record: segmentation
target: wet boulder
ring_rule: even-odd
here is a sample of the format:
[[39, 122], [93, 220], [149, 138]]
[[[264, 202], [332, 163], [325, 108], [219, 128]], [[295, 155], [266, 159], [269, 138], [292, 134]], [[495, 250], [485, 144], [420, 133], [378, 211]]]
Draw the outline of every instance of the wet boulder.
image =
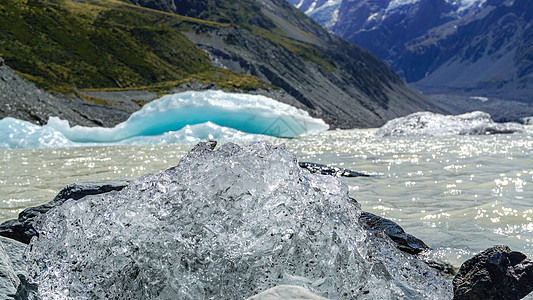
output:
[[368, 173], [356, 171], [351, 170], [337, 167], [333, 167], [321, 164], [310, 162], [298, 162], [300, 167], [308, 170], [312, 173], [318, 173], [324, 175], [328, 175], [340, 177], [370, 177], [374, 175]]
[[490, 300], [488, 299], [509, 300], [520, 299], [526, 296], [533, 291], [533, 262], [522, 253], [513, 251], [508, 246], [502, 245], [489, 248], [463, 263], [457, 275], [453, 280], [455, 300], [470, 299], [479, 299]]
[[27, 299], [22, 292], [24, 289], [27, 290], [32, 288], [32, 286], [27, 284], [27, 275], [25, 262], [23, 258], [27, 245], [21, 243], [4, 237], [0, 237], [0, 299]]
[[429, 248], [423, 241], [409, 234], [405, 233], [404, 229], [396, 223], [390, 220], [373, 214], [368, 212], [362, 212], [360, 219], [361, 224], [366, 230], [385, 233], [396, 245], [399, 250], [412, 254], [417, 254]]

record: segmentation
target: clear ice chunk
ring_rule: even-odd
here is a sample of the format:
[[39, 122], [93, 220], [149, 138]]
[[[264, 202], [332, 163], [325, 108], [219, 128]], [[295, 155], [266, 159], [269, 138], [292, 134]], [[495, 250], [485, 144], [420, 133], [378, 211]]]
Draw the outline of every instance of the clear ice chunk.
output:
[[377, 133], [380, 136], [439, 136], [462, 135], [476, 135], [520, 132], [524, 130], [523, 125], [511, 122], [507, 123], [497, 123], [493, 121], [488, 113], [477, 111], [472, 112], [460, 115], [444, 115], [428, 112], [419, 112], [391, 120], [381, 127]]
[[349, 198], [347, 186], [334, 177], [314, 174], [298, 166], [295, 156], [283, 148], [257, 143], [242, 148], [234, 144], [226, 144], [213, 151], [215, 142], [199, 143], [177, 166], [156, 175], [145, 175], [120, 191], [69, 201], [41, 216], [35, 223], [41, 236], [33, 238], [29, 255], [30, 275], [39, 286], [39, 296], [43, 299], [244, 299], [278, 285], [295, 285], [303, 287], [318, 295], [332, 299], [398, 299], [444, 299], [452, 297], [451, 284], [415, 257], [401, 252], [384, 236], [370, 234], [359, 225], [360, 206]]

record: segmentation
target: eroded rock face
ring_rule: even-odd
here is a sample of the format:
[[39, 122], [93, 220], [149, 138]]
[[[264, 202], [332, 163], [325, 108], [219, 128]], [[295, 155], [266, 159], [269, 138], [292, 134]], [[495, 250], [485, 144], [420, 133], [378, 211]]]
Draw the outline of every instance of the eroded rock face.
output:
[[522, 253], [513, 251], [507, 246], [500, 245], [487, 249], [464, 263], [453, 281], [454, 289], [454, 299], [458, 300], [465, 299], [521, 299], [533, 291], [533, 262]]
[[284, 149], [258, 143], [242, 148], [234, 144], [227, 144], [214, 151], [214, 143], [200, 143], [174, 167], [160, 174], [143, 176], [118, 192], [84, 197], [76, 201], [69, 200], [37, 218], [36, 227], [41, 235], [32, 239], [32, 251], [29, 255], [33, 279], [39, 283], [39, 293], [42, 298], [169, 299], [197, 299], [201, 298], [234, 299], [253, 296], [273, 286], [294, 285], [304, 287], [316, 295], [331, 298], [386, 299], [408, 298], [417, 299], [435, 299], [452, 298], [451, 285], [423, 262], [398, 250], [388, 239], [372, 236], [359, 224], [360, 206], [348, 196], [348, 188], [334, 177], [315, 174], [299, 167], [294, 156]]
[[13, 295], [16, 293], [17, 287], [20, 283], [20, 281], [16, 275], [11, 262], [1, 242], [0, 243], [0, 297], [3, 299], [13, 299]]

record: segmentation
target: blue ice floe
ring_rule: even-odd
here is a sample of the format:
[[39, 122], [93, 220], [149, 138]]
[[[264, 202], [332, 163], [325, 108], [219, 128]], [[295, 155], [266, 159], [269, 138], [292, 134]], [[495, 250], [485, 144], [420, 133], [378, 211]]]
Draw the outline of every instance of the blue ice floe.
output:
[[218, 91], [205, 91], [201, 92], [187, 92], [165, 96], [146, 105], [140, 110], [132, 114], [128, 120], [111, 128], [75, 126], [71, 127], [67, 121], [54, 117], [50, 118], [47, 125], [41, 127], [27, 122], [11, 118], [0, 119], [0, 149], [28, 148], [65, 147], [99, 144], [158, 144], [181, 143], [196, 143], [201, 140], [212, 139], [248, 142], [263, 139], [267, 136], [290, 138], [321, 133], [330, 127], [322, 120], [310, 117], [307, 112], [264, 96], [229, 93]]

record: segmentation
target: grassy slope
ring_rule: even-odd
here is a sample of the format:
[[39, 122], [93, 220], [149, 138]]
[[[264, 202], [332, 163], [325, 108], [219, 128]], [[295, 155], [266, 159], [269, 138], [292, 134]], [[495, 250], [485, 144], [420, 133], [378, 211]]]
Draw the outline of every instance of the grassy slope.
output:
[[12, 68], [41, 87], [53, 91], [69, 92], [73, 86], [80, 89], [99, 89], [142, 88], [163, 91], [181, 83], [195, 79], [204, 82], [213, 82], [225, 89], [252, 89], [265, 86], [260, 80], [254, 77], [211, 67], [207, 55], [179, 32], [191, 24], [203, 26], [229, 26], [224, 24], [190, 18], [139, 7], [122, 2], [93, 0], [82, 3], [66, 0], [3, 0], [0, 4], [0, 54]]
[[[173, 0], [174, 6], [168, 6], [168, 1], [156, 0], [121, 0], [123, 1], [136, 3], [145, 7], [150, 7], [162, 11], [170, 11], [182, 15], [213, 22], [227, 24], [249, 30], [255, 35], [269, 40], [284, 47], [289, 51], [297, 55], [305, 60], [313, 62], [321, 67], [326, 71], [331, 71], [335, 69], [335, 65], [332, 58], [330, 58], [315, 46], [293, 39], [285, 34], [284, 30], [280, 28], [268, 17], [261, 10], [261, 6], [253, 1], [245, 0]], [[309, 21], [312, 20], [295, 9], [296, 12], [301, 14], [301, 17]]]

